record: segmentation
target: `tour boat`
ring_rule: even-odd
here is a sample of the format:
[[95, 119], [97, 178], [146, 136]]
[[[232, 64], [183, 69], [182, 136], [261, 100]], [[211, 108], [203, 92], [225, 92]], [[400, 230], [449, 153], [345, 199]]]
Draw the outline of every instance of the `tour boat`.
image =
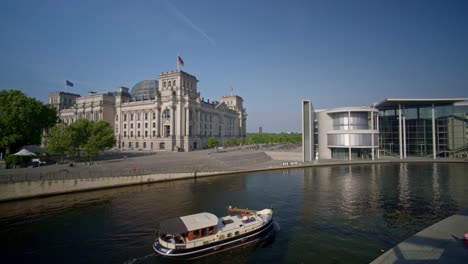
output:
[[206, 212], [174, 218], [165, 220], [160, 223], [157, 240], [153, 245], [153, 249], [159, 254], [166, 257], [179, 258], [187, 259], [200, 257], [247, 244], [256, 242], [267, 234], [273, 227], [273, 211], [270, 209], [264, 209], [259, 211], [253, 210], [229, 207], [229, 212], [233, 214], [219, 218], [213, 214]]

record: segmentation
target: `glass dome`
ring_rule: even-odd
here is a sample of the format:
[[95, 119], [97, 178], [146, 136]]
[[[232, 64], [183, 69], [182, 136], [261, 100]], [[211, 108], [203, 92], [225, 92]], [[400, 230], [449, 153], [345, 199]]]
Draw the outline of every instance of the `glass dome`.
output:
[[155, 98], [156, 91], [158, 87], [158, 81], [156, 80], [143, 80], [145, 81], [141, 81], [134, 86], [133, 87], [130, 92], [131, 96], [135, 99], [146, 99]]

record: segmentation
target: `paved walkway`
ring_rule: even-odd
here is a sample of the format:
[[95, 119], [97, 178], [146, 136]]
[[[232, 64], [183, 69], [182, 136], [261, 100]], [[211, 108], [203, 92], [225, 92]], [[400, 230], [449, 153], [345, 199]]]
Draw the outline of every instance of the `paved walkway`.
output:
[[[166, 152], [142, 153], [113, 153], [115, 158], [91, 164], [83, 163], [74, 163], [74, 167], [69, 167], [69, 164], [51, 165], [32, 168], [4, 169], [0, 171], [0, 183], [23, 181], [32, 181], [42, 179], [50, 179], [48, 180], [67, 178], [105, 177], [154, 174], [161, 173], [202, 172], [224, 171], [229, 172], [237, 171], [240, 172], [281, 168], [339, 165], [403, 162], [431, 162], [435, 161], [431, 159], [413, 158], [404, 160], [400, 160], [393, 157], [388, 157], [378, 160], [355, 160], [351, 161], [341, 160], [321, 160], [310, 163], [303, 163], [299, 161], [291, 162], [286, 160], [274, 159], [267, 155], [264, 151], [258, 150], [237, 150], [234, 148], [226, 151], [214, 152], [211, 150], [205, 150], [189, 152]], [[438, 159], [437, 162], [467, 162], [460, 159]], [[286, 158], [288, 152], [282, 152], [281, 157]], [[126, 159], [122, 157], [128, 155]]]
[[465, 231], [468, 231], [468, 208], [435, 224], [425, 229], [402, 242], [393, 248], [389, 250], [373, 261], [371, 264], [402, 263], [468, 263], [468, 248], [461, 239]]

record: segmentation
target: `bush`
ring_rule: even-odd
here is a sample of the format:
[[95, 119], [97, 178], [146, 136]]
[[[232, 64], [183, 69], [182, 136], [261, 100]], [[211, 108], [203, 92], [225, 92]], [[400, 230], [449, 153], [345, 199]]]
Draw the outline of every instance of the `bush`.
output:
[[207, 144], [209, 148], [213, 148], [218, 146], [219, 144], [218, 140], [217, 139], [213, 137], [209, 137], [207, 141]]
[[5, 159], [7, 166], [7, 167], [11, 168], [12, 167], [20, 166], [22, 167], [27, 166], [27, 164], [31, 162], [32, 157], [30, 156], [23, 156], [7, 155]]

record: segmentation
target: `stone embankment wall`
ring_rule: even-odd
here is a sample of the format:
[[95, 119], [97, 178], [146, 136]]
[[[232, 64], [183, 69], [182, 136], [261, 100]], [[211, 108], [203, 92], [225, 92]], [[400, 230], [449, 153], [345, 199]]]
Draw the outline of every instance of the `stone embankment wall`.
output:
[[202, 172], [155, 174], [135, 176], [106, 177], [94, 178], [71, 179], [55, 180], [45, 180], [21, 182], [17, 182], [0, 184], [0, 202], [19, 199], [67, 193], [81, 191], [131, 185], [163, 181], [175, 180], [208, 176], [223, 174], [229, 174], [230, 172], [222, 171], [224, 172]]

